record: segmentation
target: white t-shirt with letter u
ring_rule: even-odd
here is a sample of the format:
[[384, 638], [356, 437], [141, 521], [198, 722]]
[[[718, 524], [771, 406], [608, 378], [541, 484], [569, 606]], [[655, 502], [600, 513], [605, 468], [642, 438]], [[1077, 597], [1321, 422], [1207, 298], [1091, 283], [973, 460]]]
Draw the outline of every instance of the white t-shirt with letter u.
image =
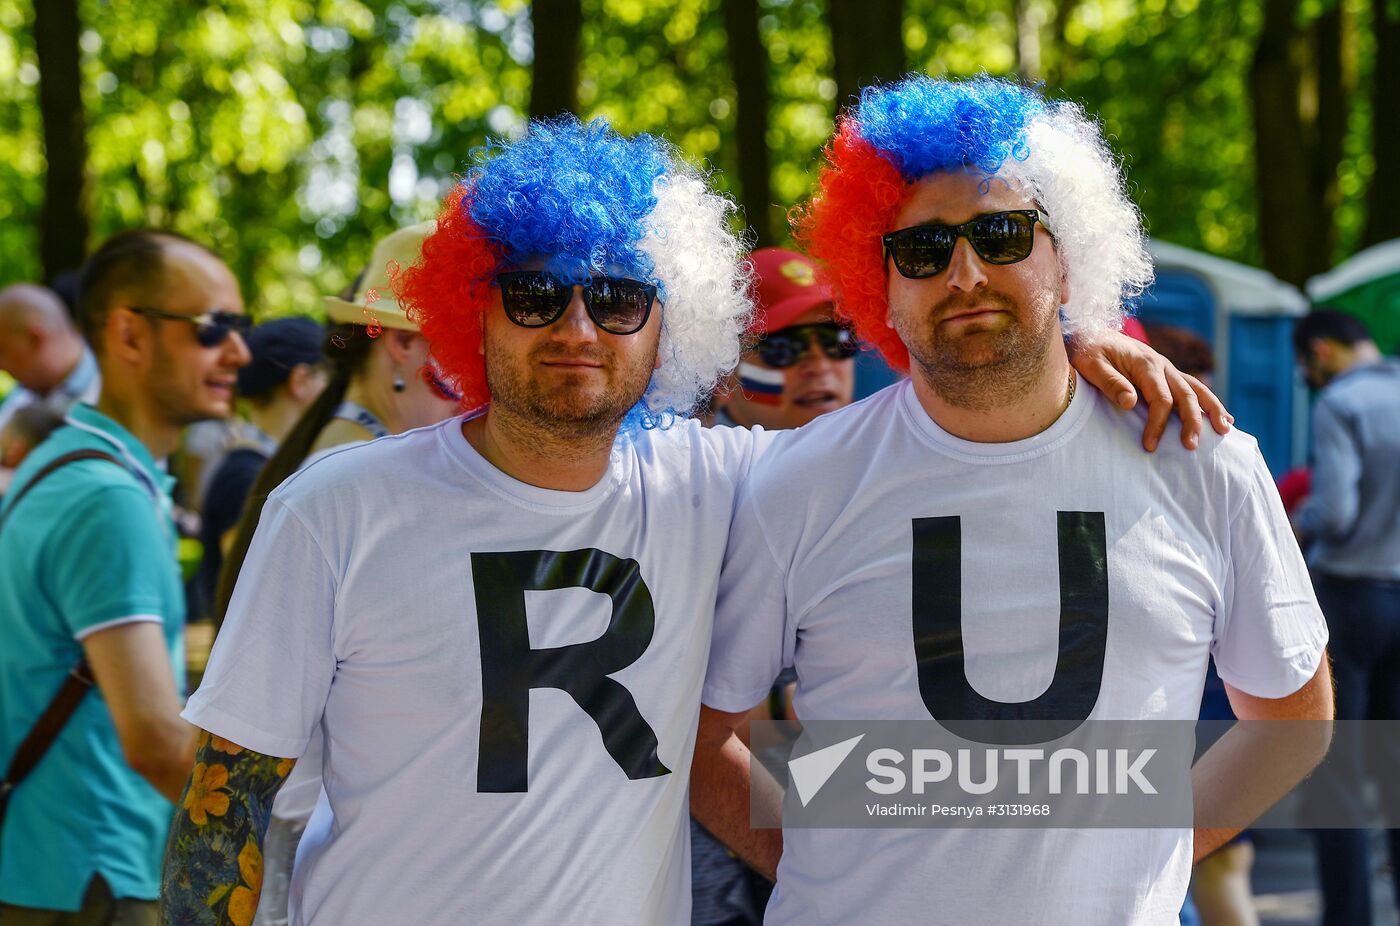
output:
[[[1140, 449], [1143, 414], [1119, 411], [1094, 389], [1082, 385], [1067, 411], [1047, 430], [1026, 440], [996, 445], [959, 440], [934, 424], [906, 381], [794, 432], [779, 433], [740, 491], [723, 574], [704, 702], [721, 711], [745, 711], [766, 697], [772, 678], [786, 664], [797, 671], [795, 710], [803, 720], [937, 720], [922, 691], [915, 639], [959, 634], [961, 658], [942, 678], [995, 702], [1024, 703], [1052, 691], [1079, 719], [1196, 719], [1209, 653], [1226, 683], [1260, 698], [1286, 697], [1313, 677], [1323, 653], [1327, 632], [1272, 480], [1251, 436], [1204, 434], [1199, 451], [1186, 451], [1170, 433], [1154, 455]], [[1191, 832], [1183, 829], [790, 829], [766, 922], [780, 926], [859, 923], [1175, 924], [1191, 873]], [[1097, 588], [1106, 627], [1095, 652], [1068, 661], [1078, 667], [1102, 663], [1097, 696], [1075, 705], [1092, 685], [1056, 683], [1062, 593], [1062, 575]]]

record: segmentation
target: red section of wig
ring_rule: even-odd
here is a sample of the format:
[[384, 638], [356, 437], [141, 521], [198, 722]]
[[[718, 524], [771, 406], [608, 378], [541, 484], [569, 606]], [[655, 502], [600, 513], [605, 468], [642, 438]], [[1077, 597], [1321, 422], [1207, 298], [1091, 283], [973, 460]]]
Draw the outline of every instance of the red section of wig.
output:
[[911, 189], [895, 166], [859, 135], [853, 122], [843, 119], [826, 153], [828, 163], [818, 179], [817, 190], [810, 204], [796, 215], [797, 238], [810, 255], [819, 261], [834, 293], [836, 314], [853, 323], [860, 338], [878, 349], [891, 368], [907, 373], [909, 362], [908, 351], [894, 330], [887, 326], [887, 292], [882, 240]]
[[481, 349], [484, 313], [491, 303], [490, 281], [502, 263], [501, 247], [468, 215], [468, 192], [460, 185], [447, 195], [434, 231], [424, 240], [421, 260], [398, 276], [394, 283], [397, 296], [430, 344], [431, 352], [449, 384], [461, 394], [463, 408], [476, 408], [490, 401]]

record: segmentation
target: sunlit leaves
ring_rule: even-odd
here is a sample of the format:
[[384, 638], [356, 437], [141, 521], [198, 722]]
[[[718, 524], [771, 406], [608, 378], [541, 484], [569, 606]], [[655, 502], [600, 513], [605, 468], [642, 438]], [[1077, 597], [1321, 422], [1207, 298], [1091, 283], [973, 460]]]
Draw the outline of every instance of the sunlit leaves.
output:
[[[169, 226], [206, 240], [229, 257], [256, 312], [315, 311], [321, 294], [341, 288], [366, 260], [375, 237], [433, 214], [447, 185], [489, 135], [518, 135], [528, 106], [533, 51], [527, 0], [228, 0], [200, 5], [150, 0], [81, 0], [82, 46], [96, 237], [136, 224]], [[1128, 166], [1135, 196], [1157, 236], [1245, 261], [1257, 261], [1252, 133], [1247, 78], [1260, 18], [1258, 0], [1227, 4], [1193, 0], [1029, 0], [1049, 92], [1096, 111]], [[584, 116], [606, 115], [622, 131], [663, 133], [727, 190], [737, 181], [739, 156], [735, 140], [736, 99], [719, 0], [585, 0], [578, 97]], [[768, 128], [775, 216], [809, 194], [837, 105], [825, 0], [759, 0], [771, 95]], [[44, 169], [30, 0], [0, 0], [0, 282], [38, 276], [37, 229]], [[906, 0], [905, 37], [910, 66], [956, 76], [1013, 73], [1017, 38], [1011, 0]], [[1369, 101], [1363, 91], [1354, 103], [1340, 176], [1342, 248], [1353, 248], [1364, 216], [1360, 202], [1371, 173]], [[1374, 56], [1368, 0], [1307, 0], [1304, 18], [1340, 1], [1350, 24], [1344, 55], [1349, 76], [1364, 91]]]

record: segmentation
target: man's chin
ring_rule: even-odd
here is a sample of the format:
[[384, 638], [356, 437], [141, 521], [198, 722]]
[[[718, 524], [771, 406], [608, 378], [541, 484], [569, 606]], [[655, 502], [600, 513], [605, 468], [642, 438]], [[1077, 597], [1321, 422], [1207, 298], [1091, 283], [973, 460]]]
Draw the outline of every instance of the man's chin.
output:
[[1004, 350], [1000, 350], [997, 345], [989, 344], [979, 345], [963, 344], [949, 350], [946, 346], [935, 354], [935, 366], [946, 370], [963, 372], [974, 374], [984, 370], [997, 368], [1007, 363], [1009, 359]]
[[193, 424], [201, 421], [214, 420], [223, 420], [232, 417], [235, 411], [235, 403], [231, 398], [217, 397], [211, 397], [186, 410], [182, 416], [184, 424]]
[[534, 405], [541, 424], [547, 426], [551, 423], [588, 430], [597, 429], [616, 428], [628, 410], [635, 404], [635, 400], [623, 404], [623, 400], [605, 396], [561, 396], [556, 394], [546, 397]]

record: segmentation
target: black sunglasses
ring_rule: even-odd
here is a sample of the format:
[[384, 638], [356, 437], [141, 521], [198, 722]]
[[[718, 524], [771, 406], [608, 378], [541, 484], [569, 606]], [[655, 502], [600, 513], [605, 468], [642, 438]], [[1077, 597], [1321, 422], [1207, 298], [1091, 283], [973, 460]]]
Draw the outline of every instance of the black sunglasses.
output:
[[220, 309], [211, 310], [198, 315], [187, 315], [146, 307], [126, 306], [130, 311], [149, 317], [187, 322], [195, 325], [195, 336], [200, 345], [206, 347], [214, 347], [223, 343], [230, 333], [236, 332], [246, 337], [253, 327], [253, 320], [251, 316]]
[[1015, 263], [1025, 259], [1033, 252], [1035, 223], [1042, 217], [1038, 210], [1027, 209], [990, 213], [959, 225], [925, 224], [893, 231], [883, 236], [886, 260], [892, 259], [898, 272], [908, 279], [922, 279], [937, 275], [949, 266], [958, 238], [965, 237], [981, 259], [991, 264], [1002, 265]]
[[825, 356], [833, 360], [847, 360], [858, 352], [859, 346], [855, 333], [850, 329], [833, 322], [827, 322], [787, 327], [768, 334], [756, 344], [755, 349], [762, 361], [770, 367], [781, 369], [797, 364], [807, 356], [813, 337]]
[[[545, 271], [513, 271], [497, 274], [495, 281], [501, 290], [503, 307], [508, 318], [517, 325], [528, 328], [546, 327], [560, 318], [572, 298], [573, 284]], [[631, 335], [645, 326], [657, 293], [656, 286], [631, 279], [614, 277], [595, 277], [582, 287], [584, 303], [589, 316], [599, 329], [615, 335]]]

